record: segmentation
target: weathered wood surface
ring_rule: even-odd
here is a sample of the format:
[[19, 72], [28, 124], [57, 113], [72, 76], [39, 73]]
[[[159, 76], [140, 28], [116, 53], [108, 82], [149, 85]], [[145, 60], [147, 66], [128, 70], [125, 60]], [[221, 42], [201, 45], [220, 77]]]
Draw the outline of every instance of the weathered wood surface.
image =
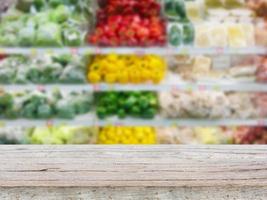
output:
[[0, 199], [3, 200], [267, 200], [267, 187], [194, 187], [190, 188], [186, 187], [125, 187], [93, 188], [51, 188], [36, 187], [32, 188], [0, 188]]
[[[241, 187], [258, 188], [265, 187], [261, 194], [266, 196], [267, 180], [267, 146], [174, 146], [170, 145], [166, 146], [88, 146], [0, 146], [0, 187], [21, 187], [35, 187], [39, 186], [46, 187], [127, 187], [127, 186], [134, 187], [191, 187], [195, 186], [200, 187]], [[0, 199], [5, 193], [0, 191]]]

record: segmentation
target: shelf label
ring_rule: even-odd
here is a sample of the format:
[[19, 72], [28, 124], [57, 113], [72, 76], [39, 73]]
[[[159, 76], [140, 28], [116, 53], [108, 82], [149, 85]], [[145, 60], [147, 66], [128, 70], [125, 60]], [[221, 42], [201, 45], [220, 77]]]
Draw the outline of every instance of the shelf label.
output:
[[206, 86], [204, 85], [199, 85], [198, 88], [199, 91], [205, 91], [206, 90]]
[[37, 88], [38, 91], [43, 92], [45, 91], [45, 86], [43, 85], [38, 85]]
[[225, 52], [223, 47], [217, 47], [215, 50], [218, 55], [224, 54]]
[[114, 124], [116, 127], [120, 127], [124, 126], [123, 122], [121, 121], [117, 122], [114, 123]]
[[70, 49], [71, 55], [77, 55], [79, 52], [78, 48], [72, 48]]
[[99, 47], [95, 47], [94, 50], [94, 54], [96, 55], [101, 54], [101, 49]]
[[260, 119], [257, 121], [257, 125], [261, 127], [265, 126], [266, 125], [267, 125], [266, 123], [265, 125], [265, 120], [264, 119]]
[[54, 123], [53, 124], [53, 120], [47, 120], [46, 124], [48, 128], [49, 127], [52, 127]]
[[93, 91], [97, 92], [100, 91], [100, 86], [98, 84], [94, 84], [93, 86], [92, 84], [93, 90]]
[[139, 56], [144, 56], [145, 54], [145, 50], [139, 49], [135, 51], [135, 54]]

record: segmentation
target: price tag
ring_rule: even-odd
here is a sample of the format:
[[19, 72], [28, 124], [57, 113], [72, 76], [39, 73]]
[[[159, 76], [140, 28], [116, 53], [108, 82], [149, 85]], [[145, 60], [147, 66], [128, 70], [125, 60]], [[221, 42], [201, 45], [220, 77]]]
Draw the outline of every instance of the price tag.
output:
[[100, 91], [100, 86], [97, 84], [96, 84], [91, 87], [93, 87], [93, 91], [98, 92]]
[[206, 86], [202, 85], [199, 85], [198, 88], [199, 91], [205, 91], [206, 90]]
[[71, 55], [77, 55], [79, 53], [77, 48], [72, 48], [70, 49]]
[[212, 60], [213, 60], [213, 64], [212, 68], [216, 70], [222, 70], [227, 69], [231, 67], [231, 56], [227, 55], [217, 55], [219, 56], [214, 56]]
[[218, 55], [220, 55], [224, 54], [224, 48], [222, 47], [217, 47], [215, 50]]
[[37, 88], [38, 91], [43, 92], [45, 91], [45, 86], [43, 85], [38, 85]]
[[117, 127], [121, 127], [124, 126], [123, 122], [119, 121], [121, 122], [115, 122], [115, 126]]
[[54, 123], [53, 124], [53, 120], [47, 120], [46, 124], [48, 128], [49, 127], [52, 127]]
[[101, 54], [101, 49], [99, 47], [95, 47], [94, 51], [95, 50], [94, 54], [95, 52], [95, 55]]
[[266, 125], [265, 122], [265, 120], [263, 119], [259, 119], [257, 123], [258, 126], [262, 127]]
[[145, 50], [139, 49], [135, 51], [135, 54], [139, 56], [144, 56], [145, 54]]

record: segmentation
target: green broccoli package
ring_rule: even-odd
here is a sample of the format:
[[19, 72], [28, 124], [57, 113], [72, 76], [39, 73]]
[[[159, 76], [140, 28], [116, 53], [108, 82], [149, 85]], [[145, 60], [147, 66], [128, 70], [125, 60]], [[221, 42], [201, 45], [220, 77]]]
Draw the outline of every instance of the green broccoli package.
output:
[[0, 22], [0, 46], [23, 46], [27, 47], [32, 46], [48, 47], [69, 46], [82, 46], [85, 42], [86, 33], [87, 33], [93, 23], [92, 19], [94, 15], [93, 11], [95, 6], [94, 1], [88, 0], [78, 0], [80, 1], [72, 0], [19, 0], [16, 5], [12, 7], [5, 13], [3, 15]]
[[167, 32], [168, 38], [168, 42], [169, 46], [176, 47], [183, 45], [191, 45], [194, 43], [195, 33], [194, 25], [190, 22], [185, 23], [175, 22], [170, 22], [172, 23], [168, 23]]
[[164, 0], [163, 2], [162, 0], [163, 6], [163, 11], [166, 18], [173, 20], [183, 20], [187, 19], [185, 3], [184, 4], [184, 0]]
[[24, 56], [10, 56], [0, 60], [0, 84], [26, 84], [30, 83], [39, 84], [48, 84], [59, 83], [74, 84], [85, 83], [87, 82], [86, 73], [86, 64], [85, 57], [74, 55], [64, 54], [66, 55], [49, 56], [51, 55], [44, 55], [41, 57], [32, 57], [32, 58]]
[[86, 114], [90, 112], [93, 102], [93, 96], [91, 92], [79, 91], [81, 92], [73, 92], [61, 91], [57, 90], [50, 92], [36, 90], [34, 91], [26, 91], [7, 93], [0, 94], [0, 117], [10, 119], [26, 118], [29, 119], [48, 119], [55, 118], [68, 119], [72, 119], [77, 116]]

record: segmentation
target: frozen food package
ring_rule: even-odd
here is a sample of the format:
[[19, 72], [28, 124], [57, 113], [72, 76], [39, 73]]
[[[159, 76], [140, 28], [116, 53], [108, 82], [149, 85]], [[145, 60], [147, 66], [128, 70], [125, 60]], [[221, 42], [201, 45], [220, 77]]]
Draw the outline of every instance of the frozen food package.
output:
[[196, 26], [195, 45], [201, 47], [226, 47], [228, 43], [228, 33], [227, 29], [223, 24], [217, 23], [205, 23], [197, 25]]
[[172, 91], [170, 92], [161, 92], [159, 95], [159, 100], [161, 111], [162, 117], [173, 118], [186, 118], [209, 119], [248, 119], [262, 117], [266, 117], [266, 113], [261, 113], [263, 106], [262, 102], [258, 103], [254, 102], [257, 95], [253, 93], [231, 92], [202, 91], [198, 92], [197, 91], [191, 92]]
[[267, 21], [262, 21], [258, 23], [256, 23], [255, 28], [255, 35], [256, 45], [259, 46], [267, 46]]
[[191, 21], [196, 22], [200, 21], [204, 19], [204, 1], [200, 0], [196, 0], [192, 1], [185, 1], [186, 10], [187, 16]]

